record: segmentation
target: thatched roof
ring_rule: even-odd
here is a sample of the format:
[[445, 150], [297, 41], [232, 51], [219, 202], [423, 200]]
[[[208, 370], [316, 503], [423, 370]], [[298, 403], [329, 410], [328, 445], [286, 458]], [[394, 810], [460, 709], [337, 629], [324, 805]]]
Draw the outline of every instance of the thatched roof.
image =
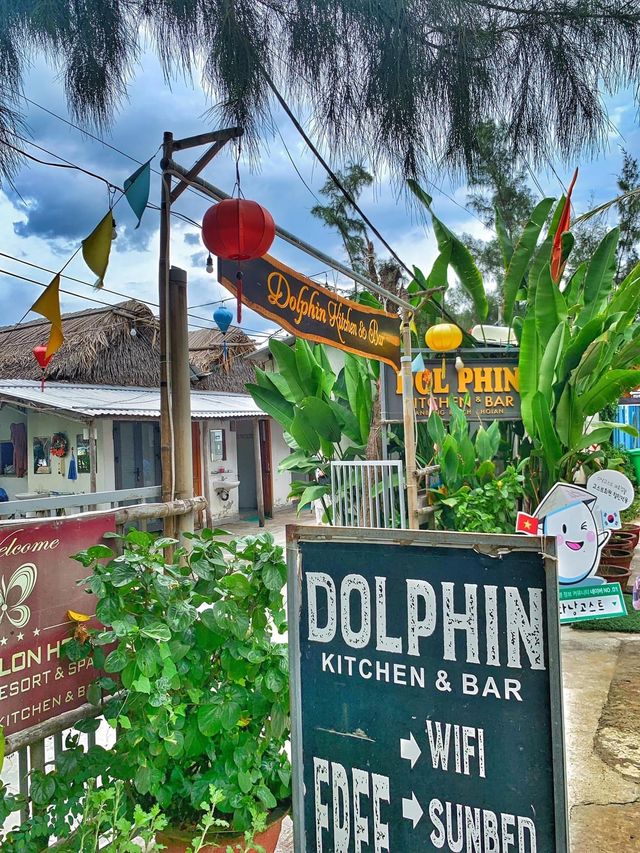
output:
[[[241, 330], [231, 326], [225, 335], [214, 329], [203, 329], [189, 332], [190, 361], [194, 370], [203, 377], [195, 383], [194, 387], [203, 390], [226, 391], [243, 391], [246, 383], [255, 381], [254, 365], [246, 356], [255, 351], [255, 343]], [[227, 346], [227, 360], [223, 359], [223, 336]]]
[[[158, 387], [160, 382], [159, 365], [160, 361], [158, 320], [147, 306], [134, 299], [112, 306], [82, 311], [63, 315], [64, 344], [48, 365], [46, 375], [49, 380], [61, 382], [148, 387]], [[190, 352], [194, 380], [201, 374], [211, 374], [200, 379], [194, 387], [227, 392], [244, 392], [244, 383], [254, 380], [253, 370], [248, 360], [236, 356], [241, 352], [251, 352], [256, 346], [240, 329], [229, 329], [226, 340], [244, 345], [229, 347], [229, 370], [222, 367], [222, 335], [217, 331], [203, 330], [190, 334], [190, 344], [196, 351]], [[32, 352], [35, 346], [47, 344], [50, 324], [42, 318], [0, 329], [0, 379], [40, 379], [41, 372]], [[135, 326], [136, 336], [130, 335]]]

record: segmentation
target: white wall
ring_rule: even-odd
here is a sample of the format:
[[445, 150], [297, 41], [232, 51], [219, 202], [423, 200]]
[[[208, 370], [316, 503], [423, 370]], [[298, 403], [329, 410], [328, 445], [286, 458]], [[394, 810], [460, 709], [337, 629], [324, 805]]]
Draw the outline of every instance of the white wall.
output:
[[[75, 454], [77, 464], [77, 439], [88, 428], [86, 423], [61, 416], [56, 413], [46, 413], [27, 410], [27, 441], [28, 475], [21, 488], [14, 491], [31, 492], [47, 492], [54, 491], [64, 494], [89, 493], [91, 489], [91, 473], [78, 473], [77, 480], [69, 480], [68, 475], [72, 447]], [[113, 422], [109, 420], [97, 420], [97, 463], [96, 485], [97, 491], [109, 491], [115, 489], [113, 434]], [[65, 433], [69, 442], [70, 450], [66, 457], [60, 459], [54, 456], [50, 456], [50, 473], [34, 473], [33, 437], [51, 437], [58, 432]]]
[[[202, 421], [202, 435], [203, 445], [202, 452], [204, 475], [203, 487], [208, 504], [207, 513], [207, 524], [211, 526], [224, 519], [232, 519], [238, 516], [238, 488], [230, 489], [228, 500], [223, 500], [215, 491], [213, 485], [213, 477], [219, 477], [218, 468], [224, 468], [224, 477], [230, 479], [238, 479], [237, 474], [238, 469], [237, 462], [236, 435], [230, 428], [230, 422], [226, 420], [211, 420]], [[225, 433], [226, 459], [221, 462], [211, 460], [209, 433], [213, 429], [223, 429]]]
[[[11, 433], [10, 428], [12, 423], [27, 423], [27, 418], [26, 414], [10, 406], [3, 406], [0, 410], [0, 441], [11, 441]], [[18, 478], [13, 475], [4, 475], [0, 472], [0, 487], [4, 489], [8, 495], [10, 499], [14, 499], [16, 493], [20, 493], [28, 491], [28, 480], [27, 476]], [[27, 458], [29, 465], [31, 458], [29, 444], [27, 446]]]
[[270, 418], [271, 426], [272, 457], [273, 497], [274, 509], [283, 508], [290, 505], [289, 501], [287, 500], [291, 487], [292, 476], [290, 471], [279, 472], [278, 467], [281, 461], [290, 455], [291, 450], [286, 443], [281, 425]]

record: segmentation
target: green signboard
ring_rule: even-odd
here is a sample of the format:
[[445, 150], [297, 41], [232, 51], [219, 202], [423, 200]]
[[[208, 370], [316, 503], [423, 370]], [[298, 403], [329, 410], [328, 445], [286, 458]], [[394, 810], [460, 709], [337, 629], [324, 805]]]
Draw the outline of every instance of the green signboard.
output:
[[619, 617], [627, 615], [627, 610], [620, 584], [615, 582], [608, 584], [593, 584], [574, 587], [560, 587], [559, 593], [560, 607], [560, 624], [566, 624], [581, 621]]
[[562, 717], [557, 584], [554, 539], [413, 531], [289, 527], [289, 612], [293, 736], [295, 849], [307, 853], [423, 853], [444, 850], [525, 853], [567, 853], [568, 847]]

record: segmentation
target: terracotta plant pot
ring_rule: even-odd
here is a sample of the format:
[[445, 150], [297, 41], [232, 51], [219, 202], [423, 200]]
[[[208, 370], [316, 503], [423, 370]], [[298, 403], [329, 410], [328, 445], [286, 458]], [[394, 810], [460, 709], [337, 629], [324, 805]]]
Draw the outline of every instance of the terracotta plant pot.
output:
[[618, 530], [613, 532], [607, 544], [608, 547], [619, 546], [625, 549], [635, 549], [638, 543], [638, 535], [631, 531]]
[[[187, 832], [169, 827], [156, 834], [156, 841], [165, 846], [165, 853], [183, 853], [191, 843], [196, 834], [195, 830]], [[263, 847], [267, 853], [275, 853], [281, 832], [282, 824], [288, 810], [277, 810], [273, 815], [273, 820], [264, 832], [255, 837], [255, 844]], [[244, 850], [244, 838], [231, 832], [222, 832], [218, 831], [212, 837], [211, 842], [201, 848], [201, 853], [226, 853], [229, 845], [235, 853], [236, 845], [241, 845], [241, 849]], [[255, 853], [253, 846], [247, 853]]]
[[611, 547], [604, 547], [600, 562], [601, 565], [609, 565], [622, 566], [626, 569], [630, 569], [631, 562], [634, 555], [634, 551], [627, 548], [613, 546]]
[[601, 564], [596, 573], [600, 577], [604, 578], [607, 583], [620, 583], [623, 592], [625, 591], [631, 575], [631, 570], [622, 566]]
[[632, 534], [636, 537], [635, 538], [634, 546], [635, 548], [640, 540], [640, 524], [633, 523], [627, 522], [629, 523], [623, 523], [622, 528], [622, 532]]

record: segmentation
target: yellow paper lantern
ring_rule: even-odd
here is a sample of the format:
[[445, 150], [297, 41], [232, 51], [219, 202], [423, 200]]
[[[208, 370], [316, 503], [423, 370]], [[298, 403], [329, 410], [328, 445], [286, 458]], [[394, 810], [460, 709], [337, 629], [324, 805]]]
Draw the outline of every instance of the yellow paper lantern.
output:
[[461, 345], [463, 337], [462, 332], [459, 327], [448, 323], [443, 323], [432, 326], [425, 332], [425, 341], [428, 348], [433, 351], [438, 352], [447, 352], [456, 349]]

